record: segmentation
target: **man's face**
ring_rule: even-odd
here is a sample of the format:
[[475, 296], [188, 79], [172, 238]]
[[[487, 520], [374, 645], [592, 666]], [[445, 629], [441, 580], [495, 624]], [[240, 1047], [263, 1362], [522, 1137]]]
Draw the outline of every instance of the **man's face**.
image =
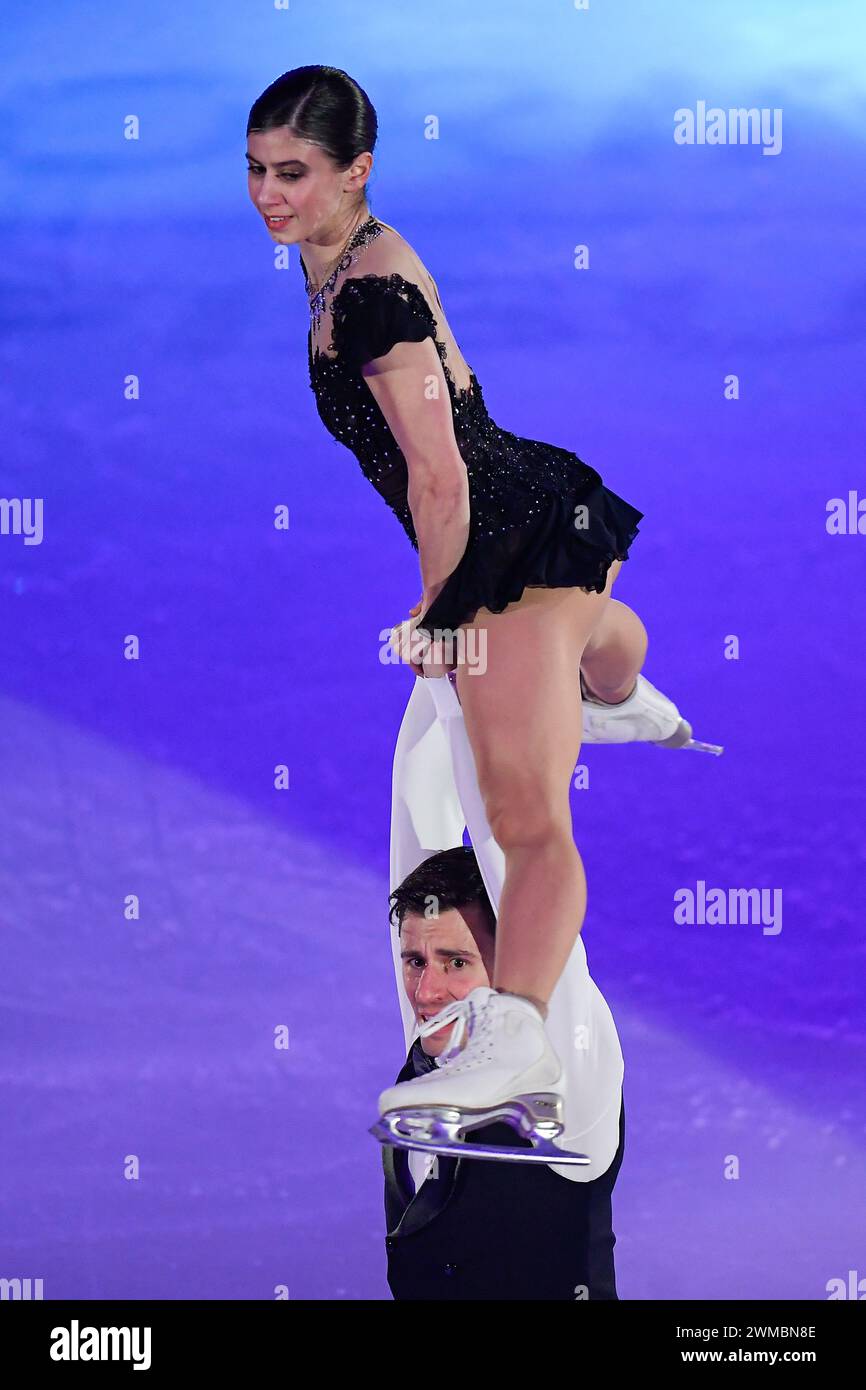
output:
[[[404, 919], [400, 936], [404, 986], [419, 1024], [433, 1016], [455, 1000], [463, 998], [479, 985], [490, 985], [493, 975], [495, 942], [482, 904], [472, 903], [460, 908], [445, 909], [437, 916], [429, 918], [409, 913]], [[446, 1046], [454, 1025], [452, 1021], [422, 1040], [422, 1048], [429, 1056], [438, 1056]]]

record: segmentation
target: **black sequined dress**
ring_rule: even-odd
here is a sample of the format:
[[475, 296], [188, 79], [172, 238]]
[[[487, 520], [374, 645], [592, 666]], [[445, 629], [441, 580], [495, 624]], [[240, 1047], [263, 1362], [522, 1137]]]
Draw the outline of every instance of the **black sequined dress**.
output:
[[331, 303], [332, 352], [312, 351], [312, 329], [308, 341], [310, 381], [319, 414], [328, 431], [354, 453], [364, 474], [396, 515], [416, 551], [418, 543], [408, 503], [408, 464], [360, 371], [363, 363], [387, 353], [398, 341], [434, 339], [450, 394], [456, 443], [467, 469], [471, 517], [464, 555], [418, 623], [432, 638], [474, 618], [481, 606], [498, 613], [521, 596], [526, 587], [577, 587], [601, 593], [610, 563], [626, 557], [644, 514], [603, 485], [600, 475], [566, 448], [518, 436], [496, 425], [486, 409], [480, 384], [473, 371], [466, 389], [458, 389], [446, 361], [445, 343], [437, 338], [438, 324], [421, 288], [398, 273], [346, 277]]

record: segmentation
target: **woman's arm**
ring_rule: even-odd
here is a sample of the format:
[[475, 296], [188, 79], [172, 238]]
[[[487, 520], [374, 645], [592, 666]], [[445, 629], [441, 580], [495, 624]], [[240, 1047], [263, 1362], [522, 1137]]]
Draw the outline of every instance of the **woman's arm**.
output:
[[456, 491], [437, 478], [434, 472], [413, 475], [411, 463], [408, 498], [418, 542], [423, 595], [423, 612], [427, 609], [437, 596], [462, 557], [468, 541], [470, 517], [468, 487], [464, 468], [462, 483]]
[[419, 342], [399, 341], [388, 353], [365, 364], [361, 371], [408, 465], [408, 502], [418, 542], [425, 610], [431, 603], [464, 554], [469, 534], [470, 510], [467, 472], [454, 433], [450, 396], [439, 356], [430, 337]]

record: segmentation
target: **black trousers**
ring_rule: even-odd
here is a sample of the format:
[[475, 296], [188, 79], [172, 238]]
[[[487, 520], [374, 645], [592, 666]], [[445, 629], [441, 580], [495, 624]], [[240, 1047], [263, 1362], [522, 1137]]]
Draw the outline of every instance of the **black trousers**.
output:
[[[624, 1154], [625, 1123], [624, 1100], [621, 1104], [618, 1150], [607, 1172], [589, 1183], [574, 1182], [552, 1172], [547, 1166], [469, 1159], [438, 1159], [438, 1177], [426, 1181], [386, 1239], [389, 1285], [395, 1300], [589, 1300], [616, 1300], [612, 1192]], [[485, 1142], [515, 1143], [514, 1130], [500, 1123], [475, 1132]]]

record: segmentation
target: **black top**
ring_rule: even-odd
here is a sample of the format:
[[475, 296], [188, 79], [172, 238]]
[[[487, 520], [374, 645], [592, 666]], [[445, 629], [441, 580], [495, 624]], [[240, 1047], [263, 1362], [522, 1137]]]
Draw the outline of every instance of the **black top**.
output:
[[328, 431], [355, 454], [364, 474], [394, 512], [416, 551], [418, 543], [408, 503], [408, 464], [361, 372], [361, 365], [388, 352], [399, 341], [434, 340], [451, 400], [455, 438], [467, 471], [471, 516], [468, 542], [463, 557], [419, 623], [433, 637], [433, 629], [449, 630], [473, 618], [482, 605], [497, 613], [521, 596], [526, 585], [559, 587], [579, 585], [589, 591], [602, 592], [611, 560], [625, 559], [643, 514], [605, 487], [598, 473], [565, 448], [517, 436], [497, 425], [487, 411], [480, 382], [472, 371], [468, 387], [458, 390], [446, 360], [445, 343], [438, 336], [437, 321], [420, 286], [397, 273], [346, 277], [331, 302], [332, 335], [328, 353], [312, 348], [312, 331], [308, 339], [309, 374], [318, 412]]
[[[432, 1219], [448, 1202], [463, 1164], [481, 1164], [486, 1171], [495, 1166], [494, 1161], [455, 1158], [445, 1155], [436, 1156], [436, 1178], [427, 1178], [415, 1192], [406, 1149], [383, 1144], [382, 1157], [386, 1183], [385, 1194], [386, 1221], [389, 1233], [399, 1229], [401, 1236], [419, 1229]], [[516, 1134], [512, 1127], [504, 1123], [495, 1123], [473, 1131], [473, 1139], [483, 1143], [531, 1147], [530, 1141]], [[419, 1037], [414, 1042], [395, 1084], [408, 1080], [435, 1069], [436, 1060], [425, 1052]], [[533, 1171], [538, 1172], [539, 1168], [533, 1165]]]

